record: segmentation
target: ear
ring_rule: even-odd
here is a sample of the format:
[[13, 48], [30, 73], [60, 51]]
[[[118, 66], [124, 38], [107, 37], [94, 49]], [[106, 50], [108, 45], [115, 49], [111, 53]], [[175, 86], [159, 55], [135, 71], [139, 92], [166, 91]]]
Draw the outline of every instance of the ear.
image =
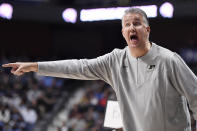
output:
[[150, 26], [147, 26], [146, 29], [149, 34], [150, 34], [151, 28], [150, 30]]

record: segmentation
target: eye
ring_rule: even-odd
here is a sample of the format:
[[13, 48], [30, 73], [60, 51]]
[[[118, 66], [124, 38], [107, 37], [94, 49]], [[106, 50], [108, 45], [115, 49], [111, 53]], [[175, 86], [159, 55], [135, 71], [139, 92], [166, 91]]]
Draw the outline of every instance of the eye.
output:
[[128, 27], [130, 26], [130, 23], [126, 23], [125, 26]]
[[142, 24], [139, 22], [134, 22], [133, 24], [134, 26], [138, 26]]

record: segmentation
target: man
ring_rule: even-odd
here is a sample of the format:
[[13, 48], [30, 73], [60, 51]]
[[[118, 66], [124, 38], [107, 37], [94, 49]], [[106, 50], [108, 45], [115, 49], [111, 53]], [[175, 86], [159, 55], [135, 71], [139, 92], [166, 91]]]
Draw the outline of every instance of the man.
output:
[[137, 8], [131, 8], [126, 10], [122, 20], [122, 33], [128, 45], [123, 50], [117, 49], [114, 50], [110, 53], [95, 59], [68, 60], [47, 62], [29, 63], [12, 63], [3, 65], [3, 67], [12, 67], [11, 72], [16, 75], [22, 75], [23, 73], [32, 71], [37, 72], [42, 75], [61, 77], [76, 79], [93, 80], [100, 79], [110, 84], [116, 93], [120, 107], [124, 131], [191, 131], [190, 122], [190, 117], [187, 105], [187, 100], [196, 120], [197, 118], [197, 78], [177, 54], [155, 44], [150, 42], [149, 39], [150, 29], [147, 17], [144, 11]]

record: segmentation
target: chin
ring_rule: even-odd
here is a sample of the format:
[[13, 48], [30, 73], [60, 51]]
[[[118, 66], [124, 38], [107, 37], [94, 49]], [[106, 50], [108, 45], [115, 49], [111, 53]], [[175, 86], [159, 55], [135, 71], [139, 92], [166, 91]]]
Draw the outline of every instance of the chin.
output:
[[131, 43], [127, 45], [131, 48], [136, 48], [140, 47], [138, 43]]

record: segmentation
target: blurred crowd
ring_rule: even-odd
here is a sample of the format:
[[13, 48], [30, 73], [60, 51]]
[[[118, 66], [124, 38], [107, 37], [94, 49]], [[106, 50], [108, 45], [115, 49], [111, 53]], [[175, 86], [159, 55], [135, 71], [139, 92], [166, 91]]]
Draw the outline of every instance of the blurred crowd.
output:
[[74, 105], [69, 114], [69, 122], [65, 125], [67, 125], [69, 131], [101, 131], [108, 130], [103, 128], [103, 123], [105, 115], [105, 110], [107, 102], [108, 99], [115, 100], [116, 98], [115, 94], [111, 87], [103, 82], [99, 81], [97, 81], [90, 87], [86, 88], [86, 89], [82, 98], [79, 102]]
[[[63, 84], [63, 80], [54, 78], [48, 77], [37, 76], [36, 74], [32, 73], [26, 74], [22, 76], [18, 77], [13, 75], [9, 73], [11, 69], [2, 69], [1, 73], [0, 74], [0, 131], [33, 131], [33, 129], [38, 120], [48, 113], [52, 110], [57, 98], [61, 97], [61, 93]], [[1, 59], [1, 64], [6, 63], [6, 59], [4, 58], [5, 59]]]
[[70, 96], [68, 103], [66, 103], [64, 107], [54, 118], [53, 122], [48, 127], [48, 131], [111, 131], [111, 129], [107, 128], [105, 128], [103, 124], [104, 122], [105, 115], [105, 111], [108, 99], [112, 100], [116, 100], [116, 98], [115, 94], [113, 90], [110, 86], [105, 83], [101, 81], [87, 81], [80, 85], [80, 88], [74, 92], [72, 96]]

